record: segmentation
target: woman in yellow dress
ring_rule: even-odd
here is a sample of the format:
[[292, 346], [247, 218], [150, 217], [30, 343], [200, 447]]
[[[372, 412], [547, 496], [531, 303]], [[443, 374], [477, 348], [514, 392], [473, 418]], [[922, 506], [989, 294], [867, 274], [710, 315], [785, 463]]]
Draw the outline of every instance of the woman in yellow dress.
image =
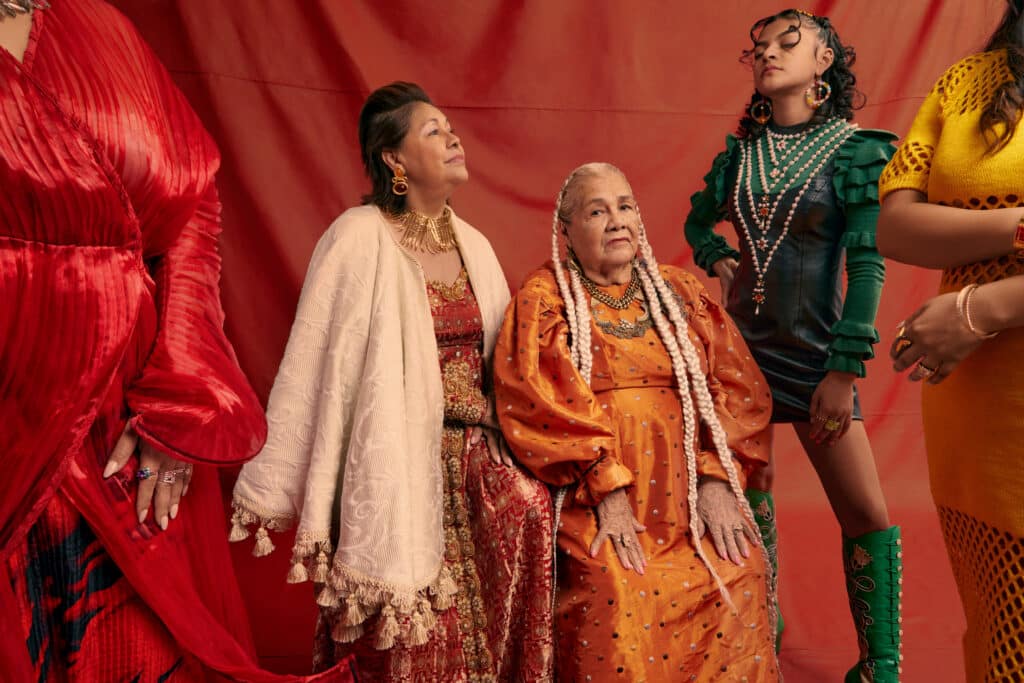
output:
[[1024, 467], [1024, 391], [1021, 384], [1024, 328], [1024, 136], [1021, 132], [1024, 103], [1024, 2], [1013, 0], [986, 50], [952, 65], [928, 95], [900, 149], [881, 176], [879, 189], [883, 204], [877, 230], [877, 246], [883, 255], [903, 262], [943, 271], [939, 295], [929, 300], [901, 324], [891, 351], [898, 372], [911, 367], [910, 380], [927, 380], [921, 396], [931, 487], [967, 620], [964, 644], [967, 681], [1021, 680], [1024, 675]]
[[[735, 326], [695, 277], [677, 268], [657, 265], [646, 239], [633, 193], [621, 171], [607, 164], [586, 164], [571, 173], [559, 195], [553, 226], [553, 261], [530, 275], [508, 310], [494, 356], [497, 413], [507, 441], [522, 464], [545, 482], [560, 488], [556, 619], [558, 681], [775, 681], [774, 600], [769, 594], [765, 556], [743, 493], [746, 470], [766, 462], [770, 444], [765, 431], [771, 414], [769, 389]], [[562, 263], [558, 239], [563, 232], [570, 248], [566, 266]]]

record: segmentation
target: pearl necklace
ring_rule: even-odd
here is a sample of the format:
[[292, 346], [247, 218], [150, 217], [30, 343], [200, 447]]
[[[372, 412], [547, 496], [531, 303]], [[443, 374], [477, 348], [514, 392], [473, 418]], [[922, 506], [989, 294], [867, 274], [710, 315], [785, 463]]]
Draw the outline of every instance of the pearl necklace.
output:
[[[788, 162], [780, 168], [774, 168], [766, 175], [764, 163], [765, 154], [763, 149], [758, 149], [758, 168], [762, 191], [754, 216], [757, 227], [760, 234], [756, 242], [757, 247], [763, 251], [768, 248], [767, 233], [772, 223], [777, 205], [773, 206], [771, 200], [779, 184], [790, 180], [790, 170], [805, 152], [819, 148], [821, 141], [847, 125], [842, 119], [835, 119], [830, 124], [790, 135], [789, 139], [797, 141], [792, 150], [801, 150], [790, 159], [785, 154], [780, 161]], [[771, 157], [772, 147], [770, 141], [766, 136], [762, 144], [767, 147], [769, 157]], [[748, 199], [752, 208], [754, 207], [754, 197], [748, 182]], [[794, 177], [798, 177], [803, 167], [797, 171]], [[773, 166], [779, 165], [772, 160]], [[769, 175], [772, 180], [768, 180]]]
[[[766, 302], [765, 279], [772, 260], [779, 247], [788, 235], [795, 213], [800, 201], [813, 180], [835, 153], [856, 131], [856, 127], [838, 118], [834, 123], [824, 128], [812, 141], [821, 143], [803, 162], [791, 178], [798, 177], [810, 169], [806, 179], [793, 199], [779, 236], [769, 248], [766, 236], [786, 190], [791, 189], [791, 180], [786, 172], [779, 174], [773, 184], [769, 186], [764, 175], [764, 152], [759, 149], [756, 140], [743, 140], [734, 190], [734, 208], [741, 231], [748, 245], [757, 279], [751, 297], [755, 305], [755, 315], [759, 315], [761, 304]], [[746, 191], [747, 201], [762, 236], [755, 241], [753, 231], [746, 221], [741, 206], [741, 185]], [[755, 151], [757, 156], [764, 195], [756, 208], [752, 184]], [[784, 177], [788, 181], [773, 200], [764, 201]], [[758, 254], [759, 250], [767, 250], [763, 262]], [[796, 161], [799, 155], [790, 162], [785, 171]]]

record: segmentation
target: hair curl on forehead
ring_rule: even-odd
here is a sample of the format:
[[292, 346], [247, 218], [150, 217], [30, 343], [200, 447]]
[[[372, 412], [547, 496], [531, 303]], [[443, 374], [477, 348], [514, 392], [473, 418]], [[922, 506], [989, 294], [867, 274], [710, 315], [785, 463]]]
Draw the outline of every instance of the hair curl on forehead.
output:
[[[799, 30], [805, 26], [815, 31], [818, 38], [825, 47], [833, 47], [832, 42], [839, 43], [831, 23], [827, 17], [816, 16], [802, 10], [788, 9], [760, 19], [751, 26], [749, 33], [752, 47], [743, 51], [740, 61], [748, 66], [753, 64], [753, 57], [759, 37], [766, 27], [779, 20], [789, 20], [793, 22], [785, 33], [795, 33], [797, 45], [802, 39], [803, 35]], [[841, 43], [834, 59], [838, 60], [844, 57]]]
[[[763, 18], [754, 23], [749, 32], [751, 42], [756, 43], [762, 31], [776, 20], [788, 20], [793, 22], [789, 30], [796, 34], [798, 45], [803, 36], [799, 29], [805, 26], [813, 30], [823, 45], [833, 51], [833, 62], [820, 77], [832, 87], [832, 95], [814, 114], [811, 123], [818, 124], [832, 118], [853, 119], [854, 111], [863, 107], [866, 99], [856, 87], [856, 77], [852, 69], [856, 60], [856, 53], [853, 47], [842, 43], [837, 31], [827, 17], [814, 15], [799, 9], [788, 9]], [[755, 90], [741, 120], [737, 132], [740, 138], [757, 137], [763, 133], [764, 127], [749, 116], [750, 107], [760, 101], [767, 99]], [[752, 67], [756, 45], [742, 52], [740, 62]]]
[[556, 209], [557, 219], [563, 226], [571, 223], [573, 216], [578, 209], [581, 201], [580, 193], [585, 180], [609, 173], [617, 174], [628, 184], [625, 174], [617, 167], [610, 163], [604, 162], [589, 162], [578, 167], [571, 172], [566, 179], [559, 194]]

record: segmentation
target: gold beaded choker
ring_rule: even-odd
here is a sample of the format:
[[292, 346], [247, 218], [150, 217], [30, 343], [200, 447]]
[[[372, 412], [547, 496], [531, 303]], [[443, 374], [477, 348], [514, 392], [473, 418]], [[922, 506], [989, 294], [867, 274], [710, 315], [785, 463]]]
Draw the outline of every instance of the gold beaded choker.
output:
[[629, 284], [621, 297], [616, 298], [599, 289], [599, 286], [586, 276], [581, 267], [570, 257], [569, 266], [578, 273], [583, 286], [593, 298], [611, 308], [618, 310], [623, 310], [629, 307], [639, 291], [641, 286], [639, 277], [635, 265], [631, 271], [631, 278]]
[[397, 223], [401, 232], [400, 244], [407, 249], [432, 254], [448, 252], [454, 249], [457, 244], [452, 222], [452, 213], [450, 207], [446, 206], [441, 216], [435, 219], [424, 215], [412, 210], [407, 210], [400, 214], [389, 214], [390, 218]]

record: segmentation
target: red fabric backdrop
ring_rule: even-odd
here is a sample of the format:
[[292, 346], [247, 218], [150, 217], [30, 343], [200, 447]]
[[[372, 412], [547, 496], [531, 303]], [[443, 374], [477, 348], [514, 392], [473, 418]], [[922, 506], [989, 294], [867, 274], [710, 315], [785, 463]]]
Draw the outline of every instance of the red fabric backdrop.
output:
[[[737, 61], [752, 21], [781, 8], [776, 2], [741, 0], [674, 2], [639, 0], [560, 1], [452, 0], [437, 2], [354, 0], [286, 2], [267, 0], [117, 0], [159, 54], [216, 138], [225, 157], [219, 183], [224, 204], [224, 296], [229, 331], [247, 373], [265, 399], [284, 346], [307, 262], [315, 242], [331, 220], [366, 191], [355, 135], [359, 105], [371, 89], [396, 79], [419, 82], [450, 117], [465, 144], [472, 181], [453, 198], [460, 214], [488, 234], [513, 285], [548, 255], [552, 202], [565, 174], [582, 161], [605, 160], [622, 167], [634, 186], [659, 260], [693, 266], [680, 230], [689, 200], [751, 93], [749, 71]], [[865, 415], [894, 520], [905, 528], [905, 681], [962, 681], [959, 641], [963, 620], [929, 496], [919, 417], [918, 392], [878, 359], [861, 385]], [[1003, 0], [817, 0], [805, 8], [831, 17], [846, 42], [858, 48], [857, 74], [869, 104], [857, 117], [860, 124], [904, 132], [928, 88], [949, 64], [979, 48], [1002, 12]], [[782, 605], [789, 625], [782, 654], [789, 683], [836, 680], [854, 658], [855, 640], [842, 586], [838, 529], [819, 486], [789, 430], [779, 430], [777, 497], [782, 538]], [[312, 614], [308, 586], [285, 587], [287, 549], [258, 562], [239, 549], [235, 565], [249, 600], [258, 647], [268, 666], [292, 669], [307, 666]], [[896, 322], [936, 289], [936, 275], [891, 264], [878, 322], [884, 351]]]

